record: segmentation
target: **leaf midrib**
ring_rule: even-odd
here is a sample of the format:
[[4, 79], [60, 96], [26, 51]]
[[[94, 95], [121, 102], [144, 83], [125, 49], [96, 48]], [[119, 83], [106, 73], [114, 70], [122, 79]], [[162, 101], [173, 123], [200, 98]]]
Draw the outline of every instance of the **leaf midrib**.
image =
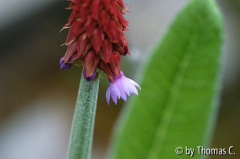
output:
[[197, 35], [192, 33], [187, 46], [186, 49], [186, 50], [182, 59], [180, 62], [180, 66], [176, 74], [175, 79], [170, 90], [168, 98], [167, 98], [165, 110], [163, 111], [162, 118], [157, 128], [156, 135], [152, 146], [149, 150], [149, 152], [147, 158], [148, 159], [153, 159], [157, 157], [156, 154], [158, 154], [161, 149], [165, 135], [170, 123], [174, 108], [175, 108], [176, 104], [176, 100], [178, 97], [179, 91], [182, 85], [182, 82], [184, 78], [185, 73], [188, 67], [192, 55], [191, 51], [194, 46], [196, 43], [196, 41]]

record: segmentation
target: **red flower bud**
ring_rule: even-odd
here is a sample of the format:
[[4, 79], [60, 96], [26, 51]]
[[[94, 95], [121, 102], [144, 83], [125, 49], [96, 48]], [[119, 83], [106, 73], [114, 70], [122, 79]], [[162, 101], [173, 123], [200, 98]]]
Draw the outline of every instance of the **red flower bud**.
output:
[[64, 57], [63, 58], [65, 63], [67, 63], [69, 61], [70, 57], [76, 53], [77, 53], [77, 42], [75, 41], [74, 43], [70, 44]]
[[89, 43], [89, 42], [85, 33], [83, 33], [83, 34], [79, 36], [79, 38], [77, 42], [78, 45], [77, 46], [78, 53], [80, 57], [85, 55], [90, 48], [91, 46]]
[[102, 46], [102, 53], [101, 51], [100, 55], [102, 59], [105, 63], [108, 63], [112, 53], [113, 49], [112, 43], [107, 39], [104, 39]]
[[108, 77], [109, 80], [113, 82], [114, 82], [114, 80], [113, 76], [114, 76], [109, 66], [107, 65], [109, 64], [104, 63], [106, 62], [100, 61], [99, 68], [104, 71], [104, 72]]
[[93, 33], [93, 35], [90, 40], [91, 40], [91, 42], [95, 51], [97, 52], [95, 53], [99, 53], [100, 49], [102, 45], [102, 43], [104, 39], [104, 35], [102, 31], [98, 28], [96, 28]]
[[91, 77], [95, 72], [97, 68], [98, 64], [100, 60], [100, 57], [96, 55], [95, 51], [91, 50], [92, 51], [89, 51], [83, 59], [83, 68], [85, 72], [86, 77]]
[[120, 53], [114, 52], [116, 53], [112, 53], [109, 64], [111, 70], [116, 76], [120, 78], [120, 64], [121, 58], [119, 54]]

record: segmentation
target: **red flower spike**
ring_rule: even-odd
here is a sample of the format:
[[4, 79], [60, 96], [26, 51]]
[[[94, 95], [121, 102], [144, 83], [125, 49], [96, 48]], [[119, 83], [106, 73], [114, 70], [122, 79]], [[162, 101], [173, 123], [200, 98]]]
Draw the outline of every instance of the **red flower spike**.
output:
[[109, 2], [111, 3], [110, 6], [112, 7], [109, 8], [109, 12], [113, 15], [114, 19], [115, 21], [117, 17], [117, 11], [118, 11], [116, 6], [115, 3], [117, 2], [114, 1]]
[[100, 69], [104, 71], [104, 72], [107, 76], [109, 81], [114, 82], [113, 74], [110, 68], [105, 62], [101, 61], [100, 60], [99, 67]]
[[73, 10], [68, 20], [68, 23], [64, 25], [66, 26], [70, 26], [74, 21], [77, 16], [78, 12], [79, 12], [78, 7], [74, 7], [73, 5], [71, 6], [72, 5], [68, 6], [74, 9]]
[[106, 63], [108, 63], [112, 53], [113, 49], [113, 47], [111, 43], [108, 39], [106, 39], [103, 41], [102, 48], [102, 53], [101, 51], [102, 56], [102, 60]]
[[120, 66], [121, 58], [119, 54], [120, 53], [112, 53], [109, 64], [111, 70], [116, 76], [120, 78]]
[[99, 14], [102, 9], [102, 3], [101, 5], [100, 0], [94, 0], [92, 3], [91, 9], [92, 13], [92, 17], [96, 20], [99, 18]]
[[119, 24], [123, 25], [122, 26], [122, 28], [125, 32], [127, 25], [128, 27], [128, 21], [125, 21], [127, 20], [123, 17], [122, 13], [119, 12], [118, 14], [118, 18]]
[[90, 39], [94, 49], [96, 52], [97, 54], [99, 52], [102, 45], [103, 39], [104, 41], [104, 36], [102, 32], [99, 28], [96, 28], [93, 33], [93, 35], [91, 39]]
[[103, 10], [100, 15], [100, 18], [98, 22], [100, 26], [100, 27], [104, 27], [104, 30], [107, 29], [108, 24], [110, 20], [110, 17], [107, 11]]
[[117, 35], [116, 37], [117, 33], [116, 35], [117, 29], [118, 29], [115, 21], [114, 20], [110, 20], [107, 30], [105, 30], [106, 33], [111, 42], [116, 43], [117, 41]]
[[67, 9], [73, 9], [66, 25], [61, 30], [70, 28], [68, 36], [65, 44], [69, 45], [65, 56], [60, 59], [60, 69], [70, 69], [73, 63], [78, 60], [83, 61], [83, 75], [88, 82], [95, 79], [97, 69], [101, 70], [107, 75], [110, 85], [106, 93], [106, 99], [109, 105], [111, 97], [116, 105], [117, 104], [117, 100], [121, 98], [125, 101], [130, 94], [138, 94], [137, 88], [141, 87], [134, 81], [126, 77], [120, 69], [121, 56], [125, 56], [127, 54], [131, 55], [128, 50], [128, 45], [125, 34], [122, 32], [127, 30], [128, 23], [123, 16], [125, 12], [125, 5], [122, 0], [67, 0], [71, 2]]
[[83, 61], [84, 75], [88, 80], [92, 80], [94, 75], [97, 68], [103, 70], [108, 77], [111, 82], [115, 81], [116, 77], [120, 78], [120, 68], [121, 56], [125, 56], [126, 54], [130, 54], [128, 50], [128, 44], [124, 35], [123, 31], [127, 30], [128, 23], [123, 16], [125, 12], [125, 5], [122, 0], [68, 0], [71, 2], [67, 9], [72, 9], [72, 12], [68, 20], [68, 23], [62, 28], [70, 28], [68, 36], [65, 44], [69, 45], [65, 55], [60, 61], [62, 66], [69, 65], [77, 60]]
[[102, 0], [102, 2], [106, 8], [107, 9], [110, 7], [109, 2], [110, 4], [110, 0]]
[[67, 63], [69, 61], [70, 57], [76, 53], [77, 53], [77, 42], [73, 42], [75, 43], [70, 44], [64, 57], [63, 56], [64, 63]]
[[95, 72], [97, 68], [98, 64], [100, 60], [100, 57], [97, 55], [96, 54], [92, 49], [91, 52], [90, 50], [83, 59], [83, 65], [86, 77], [88, 77], [88, 78], [92, 76]]
[[95, 22], [95, 21], [90, 14], [87, 18], [87, 20], [85, 24], [86, 32], [89, 39], [92, 35], [95, 28], [96, 23]]
[[[81, 3], [83, 7], [87, 7], [91, 5], [89, 4], [93, 3], [91, 2], [95, 0], [82, 0], [82, 2], [80, 2], [81, 0], [79, 2], [80, 5]], [[79, 0], [75, 0], [77, 1]]]
[[75, 41], [77, 39], [78, 35], [79, 35], [83, 32], [84, 32], [83, 22], [78, 20], [77, 19], [71, 27], [69, 31], [69, 33], [67, 39], [65, 43], [68, 45], [73, 41]]
[[119, 40], [121, 45], [124, 47], [127, 47], [128, 45], [128, 44], [125, 37], [121, 36]]
[[70, 56], [69, 63], [72, 64], [73, 63], [80, 58], [80, 55], [78, 53], [74, 54], [71, 58]]
[[88, 44], [88, 40], [86, 36], [86, 34], [82, 34], [78, 39], [77, 44], [77, 49], [79, 56], [80, 57], [85, 55], [85, 54], [90, 48], [87, 49]]
[[90, 9], [86, 6], [87, 7], [83, 7], [80, 9], [79, 16], [81, 19], [81, 21], [86, 22], [86, 20], [88, 16], [90, 13]]
[[117, 2], [123, 13], [125, 13], [123, 11], [125, 7], [125, 5], [122, 0], [118, 0], [118, 2]]

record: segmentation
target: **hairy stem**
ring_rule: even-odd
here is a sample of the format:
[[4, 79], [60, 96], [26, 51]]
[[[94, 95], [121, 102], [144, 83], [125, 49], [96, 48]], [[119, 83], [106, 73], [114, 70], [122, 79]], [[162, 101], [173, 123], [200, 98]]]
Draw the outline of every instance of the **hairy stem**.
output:
[[94, 126], [96, 109], [98, 93], [99, 83], [99, 77], [100, 76], [96, 75], [97, 76], [94, 80], [89, 82], [90, 81], [85, 80], [83, 74], [81, 78], [80, 85], [77, 100], [75, 109], [72, 124], [71, 133], [70, 137], [68, 155], [68, 159], [90, 159], [91, 155]]

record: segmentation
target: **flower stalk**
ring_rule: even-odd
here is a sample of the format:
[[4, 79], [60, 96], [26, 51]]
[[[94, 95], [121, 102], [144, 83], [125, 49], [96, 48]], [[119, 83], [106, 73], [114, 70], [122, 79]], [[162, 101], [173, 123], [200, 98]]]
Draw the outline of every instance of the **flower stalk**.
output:
[[96, 109], [98, 93], [99, 85], [99, 76], [96, 72], [96, 76], [93, 80], [89, 81], [85, 79], [83, 73], [82, 75], [80, 83], [79, 90], [77, 98], [76, 105], [73, 118], [72, 125], [71, 133], [70, 137], [68, 155], [68, 159], [90, 159], [91, 155], [92, 144], [94, 128], [95, 118]]

